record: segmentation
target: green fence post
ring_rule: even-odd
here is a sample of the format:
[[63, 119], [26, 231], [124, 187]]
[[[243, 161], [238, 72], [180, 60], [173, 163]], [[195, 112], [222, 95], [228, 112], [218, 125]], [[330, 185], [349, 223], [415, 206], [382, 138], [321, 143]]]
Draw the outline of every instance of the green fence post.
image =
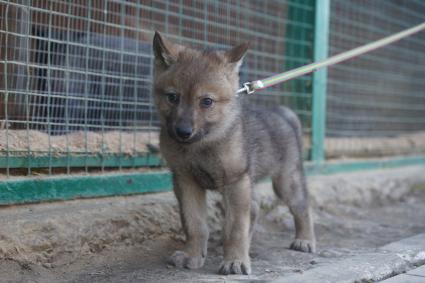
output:
[[[327, 72], [326, 67], [314, 73], [313, 80], [313, 98], [312, 121], [312, 153], [311, 158], [313, 162], [320, 163], [324, 161], [325, 157], [325, 151], [324, 146], [326, 122], [326, 104]], [[324, 59], [328, 56], [329, 18], [330, 16], [330, 0], [316, 0], [315, 9], [315, 26], [314, 49], [314, 62]]]

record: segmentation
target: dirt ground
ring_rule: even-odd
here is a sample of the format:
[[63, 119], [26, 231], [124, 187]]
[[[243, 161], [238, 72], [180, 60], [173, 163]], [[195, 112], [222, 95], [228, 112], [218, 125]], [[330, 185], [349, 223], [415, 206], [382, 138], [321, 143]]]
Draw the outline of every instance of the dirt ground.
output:
[[327, 265], [345, 258], [373, 251], [378, 247], [425, 231], [425, 185], [416, 185], [412, 192], [397, 201], [374, 202], [366, 206], [330, 203], [322, 207], [315, 207], [315, 225], [318, 243], [318, 252], [314, 254], [307, 254], [289, 250], [288, 247], [293, 237], [293, 222], [285, 206], [280, 206], [264, 210], [255, 233], [251, 250], [253, 273], [249, 276], [222, 276], [216, 274], [222, 255], [219, 232], [214, 232], [211, 236], [209, 244], [209, 254], [204, 267], [198, 270], [180, 270], [165, 264], [166, 257], [174, 250], [181, 247], [183, 243], [181, 235], [164, 235], [158, 238], [144, 241], [143, 244], [109, 247], [98, 253], [84, 255], [66, 264], [53, 267], [20, 263], [13, 260], [0, 260], [0, 282], [112, 282], [208, 282], [241, 281], [264, 282], [278, 277], [300, 273], [319, 265]]

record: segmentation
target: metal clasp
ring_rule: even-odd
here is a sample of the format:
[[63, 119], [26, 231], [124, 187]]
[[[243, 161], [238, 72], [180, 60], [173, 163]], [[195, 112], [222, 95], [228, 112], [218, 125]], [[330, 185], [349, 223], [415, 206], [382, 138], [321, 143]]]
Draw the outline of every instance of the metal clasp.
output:
[[242, 93], [251, 94], [255, 92], [255, 88], [254, 90], [253, 86], [251, 82], [247, 82], [243, 84], [243, 88], [239, 89], [236, 93], [238, 94]]

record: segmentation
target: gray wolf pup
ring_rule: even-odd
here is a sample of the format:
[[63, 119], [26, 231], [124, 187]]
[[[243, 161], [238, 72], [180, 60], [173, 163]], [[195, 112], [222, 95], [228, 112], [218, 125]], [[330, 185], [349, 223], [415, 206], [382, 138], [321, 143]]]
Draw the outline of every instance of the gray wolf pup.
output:
[[295, 239], [291, 245], [292, 249], [305, 252], [315, 252], [315, 239], [307, 189], [303, 170], [301, 126], [297, 116], [286, 107], [261, 108], [246, 101], [243, 96], [238, 97], [235, 93], [239, 86], [239, 69], [243, 58], [248, 48], [248, 44], [243, 44], [226, 51], [201, 51], [172, 43], [156, 32], [153, 41], [153, 48], [155, 57], [154, 90], [154, 98], [161, 124], [160, 139], [160, 149], [173, 175], [174, 191], [179, 204], [182, 225], [186, 236], [186, 243], [183, 251], [176, 251], [170, 258], [171, 263], [178, 267], [199, 268], [203, 266], [207, 253], [208, 230], [206, 194], [208, 190], [216, 190], [222, 194], [225, 213], [223, 232], [224, 259], [219, 269], [220, 274], [249, 274], [251, 270], [249, 251], [251, 237], [259, 208], [251, 198], [253, 186], [257, 180], [271, 176], [274, 191], [278, 197], [287, 203], [294, 217], [296, 230]]

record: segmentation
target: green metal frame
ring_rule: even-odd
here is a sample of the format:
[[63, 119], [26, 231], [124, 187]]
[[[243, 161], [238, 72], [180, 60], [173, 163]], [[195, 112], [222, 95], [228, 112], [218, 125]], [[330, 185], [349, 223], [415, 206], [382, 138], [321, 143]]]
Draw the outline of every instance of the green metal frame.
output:
[[151, 154], [134, 156], [119, 154], [106, 154], [100, 155], [88, 155], [50, 156], [0, 156], [0, 168], [9, 168], [13, 169], [20, 168], [65, 168], [69, 167], [73, 168], [77, 167], [95, 167], [99, 168], [104, 167], [118, 167], [125, 168], [151, 166], [161, 166], [161, 160], [158, 155]]
[[0, 182], [0, 205], [6, 205], [22, 203], [30, 203], [43, 201], [64, 200], [80, 198], [99, 197], [157, 192], [166, 191], [171, 189], [171, 177], [169, 172], [163, 171], [158, 172], [130, 173], [120, 173], [96, 175], [68, 175], [61, 177], [24, 178], [7, 180]]
[[[315, 0], [289, 0], [287, 3], [288, 8], [287, 15], [288, 21], [285, 27], [285, 70], [291, 70], [302, 66], [312, 62], [313, 58], [313, 45], [315, 13]], [[304, 132], [310, 134], [312, 125], [311, 124], [312, 94], [312, 76], [303, 76], [282, 84], [283, 88], [283, 93], [292, 93], [303, 94], [296, 96], [281, 96], [279, 103], [297, 111], [304, 127]], [[310, 159], [311, 155], [311, 148], [303, 154], [305, 159]], [[300, 4], [305, 6], [311, 8], [311, 11], [304, 9], [300, 9]], [[308, 42], [309, 44], [300, 45], [299, 42]], [[298, 25], [301, 21], [304, 25]]]
[[307, 175], [321, 175], [332, 174], [355, 171], [368, 170], [379, 169], [394, 168], [404, 166], [425, 165], [425, 155], [421, 155], [419, 156], [401, 156], [388, 158], [370, 159], [365, 160], [345, 161], [328, 161], [320, 164], [316, 163], [306, 163], [306, 169]]
[[[313, 98], [312, 121], [312, 147], [311, 158], [313, 162], [320, 163], [324, 162], [325, 156], [324, 141], [325, 137], [326, 121], [326, 102], [327, 72], [326, 68], [323, 68], [314, 73], [313, 80]], [[317, 62], [328, 57], [329, 26], [330, 10], [330, 0], [316, 0], [315, 15], [315, 27], [314, 50], [314, 61]]]
[[[120, 173], [97, 175], [67, 175], [62, 177], [34, 178], [11, 179], [0, 182], [0, 205], [6, 205], [24, 203], [31, 203], [43, 201], [64, 200], [83, 198], [113, 196], [146, 193], [170, 191], [172, 188], [171, 174], [167, 171], [159, 171], [155, 172], [135, 173]], [[400, 167], [401, 166], [414, 165], [425, 165], [425, 156], [407, 156], [403, 157], [345, 162], [329, 162], [321, 164], [310, 162], [306, 163], [306, 171], [307, 175], [314, 175], [331, 174], [352, 171]]]

